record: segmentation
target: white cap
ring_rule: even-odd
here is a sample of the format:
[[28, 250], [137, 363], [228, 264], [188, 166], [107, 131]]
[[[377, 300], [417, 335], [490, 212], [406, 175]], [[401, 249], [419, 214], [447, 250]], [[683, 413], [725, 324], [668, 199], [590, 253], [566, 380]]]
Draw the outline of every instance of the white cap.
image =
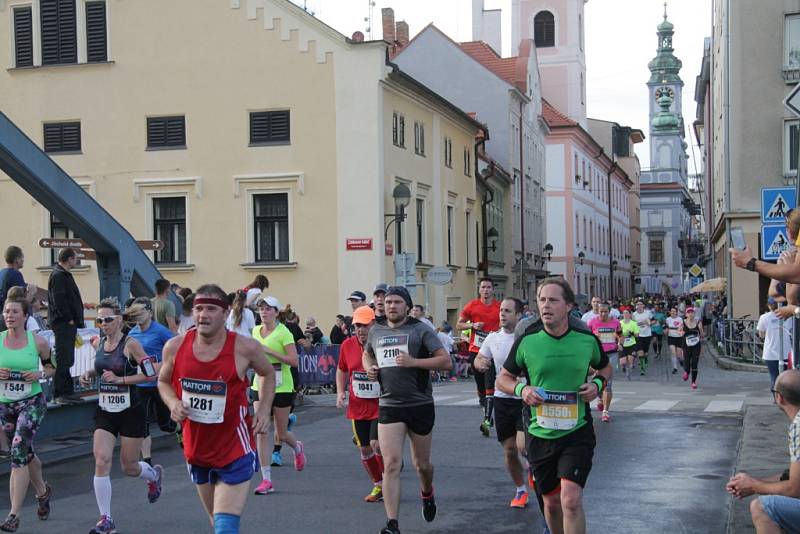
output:
[[282, 307], [278, 299], [273, 296], [267, 295], [263, 293], [256, 299], [256, 306], [260, 306], [264, 305], [275, 308], [277, 310], [281, 310]]

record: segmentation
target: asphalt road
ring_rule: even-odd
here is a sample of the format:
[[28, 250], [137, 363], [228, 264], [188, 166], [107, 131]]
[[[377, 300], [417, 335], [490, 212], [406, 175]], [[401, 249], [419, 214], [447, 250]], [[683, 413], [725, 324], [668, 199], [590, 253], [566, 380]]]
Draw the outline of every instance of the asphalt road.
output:
[[[669, 533], [716, 534], [724, 532], [728, 501], [723, 486], [732, 469], [741, 430], [740, 417], [695, 414], [619, 412], [611, 424], [596, 424], [598, 439], [594, 465], [586, 491], [585, 503], [590, 533]], [[349, 422], [333, 407], [303, 407], [295, 433], [305, 442], [309, 461], [303, 473], [296, 473], [291, 465], [291, 453], [284, 448], [285, 467], [272, 469], [276, 492], [267, 496], [250, 496], [242, 522], [242, 532], [376, 534], [385, 522], [382, 504], [367, 504], [361, 500], [371, 487], [351, 440]], [[408, 455], [402, 479], [401, 527], [404, 532], [458, 533], [467, 532], [510, 533], [540, 533], [540, 515], [533, 499], [527, 510], [513, 510], [508, 507], [514, 488], [502, 465], [501, 448], [494, 438], [482, 438], [478, 432], [479, 409], [469, 406], [441, 406], [437, 411], [433, 455], [439, 513], [434, 523], [426, 524], [421, 517], [417, 482]], [[112, 474], [114, 496], [112, 509], [120, 534], [197, 533], [211, 532], [185, 468], [181, 453], [171, 438], [161, 438], [153, 458], [166, 467], [164, 493], [157, 504], [147, 504], [145, 482], [121, 476], [117, 464]], [[45, 524], [36, 520], [32, 497], [23, 511], [20, 532], [64, 534], [87, 533], [98, 517], [92, 486], [93, 464], [90, 456], [48, 467], [45, 474], [55, 491], [51, 518]], [[0, 503], [8, 503], [7, 485], [3, 476]]]

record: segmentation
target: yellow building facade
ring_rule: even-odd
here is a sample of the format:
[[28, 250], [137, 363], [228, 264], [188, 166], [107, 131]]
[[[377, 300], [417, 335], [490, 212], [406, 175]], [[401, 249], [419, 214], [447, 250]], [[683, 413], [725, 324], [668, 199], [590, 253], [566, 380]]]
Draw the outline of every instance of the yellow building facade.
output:
[[[464, 113], [396, 69], [386, 59], [386, 42], [353, 42], [286, 0], [232, 0], [228, 2], [76, 0], [74, 12], [52, 14], [48, 0], [0, 0], [0, 26], [11, 29], [11, 39], [0, 40], [0, 100], [3, 112], [139, 240], [160, 239], [167, 247], [152, 256], [165, 278], [188, 288], [215, 281], [229, 291], [243, 287], [258, 273], [270, 278], [270, 292], [303, 316], [314, 315], [323, 327], [329, 327], [335, 314], [350, 311], [346, 298], [354, 289], [370, 294], [376, 282], [396, 280], [392, 253], [423, 251], [416, 266], [417, 283], [431, 266], [448, 266], [454, 281], [443, 286], [415, 286], [416, 301], [427, 302], [436, 321], [451, 317], [475, 294], [479, 211], [475, 206], [474, 145], [481, 126]], [[21, 245], [26, 253], [25, 280], [46, 286], [52, 251], [38, 248], [39, 238], [70, 235], [45, 209], [5, 175], [0, 173], [0, 212], [7, 214], [0, 230], [0, 245]], [[384, 229], [396, 211], [392, 192], [400, 182], [410, 188], [411, 196], [399, 236], [392, 224], [384, 241]], [[85, 261], [75, 276], [86, 302], [98, 299], [96, 265]], [[54, 17], [75, 31], [54, 41], [51, 30], [39, 23], [43, 17]], [[394, 117], [404, 118], [404, 146], [399, 145]]]

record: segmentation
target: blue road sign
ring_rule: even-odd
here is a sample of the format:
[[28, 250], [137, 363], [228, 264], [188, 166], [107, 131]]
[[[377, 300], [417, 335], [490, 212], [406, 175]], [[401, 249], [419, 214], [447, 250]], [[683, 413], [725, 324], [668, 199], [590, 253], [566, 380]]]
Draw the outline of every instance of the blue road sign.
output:
[[775, 187], [771, 188], [761, 188], [761, 219], [763, 224], [783, 224], [786, 213], [788, 210], [796, 207], [797, 203], [796, 193], [794, 187]]
[[769, 225], [761, 227], [761, 259], [766, 260], [777, 260], [781, 253], [789, 248], [791, 244], [785, 225]]

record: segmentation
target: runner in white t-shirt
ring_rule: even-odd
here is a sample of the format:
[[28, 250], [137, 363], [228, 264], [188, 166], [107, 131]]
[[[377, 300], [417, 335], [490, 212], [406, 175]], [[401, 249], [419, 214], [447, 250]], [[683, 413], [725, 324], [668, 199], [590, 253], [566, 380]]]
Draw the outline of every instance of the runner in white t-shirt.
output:
[[[516, 493], [509, 506], [515, 508], [525, 508], [528, 501], [528, 492], [524, 478], [528, 462], [523, 458], [525, 454], [525, 429], [522, 418], [523, 403], [520, 397], [509, 395], [494, 386], [494, 415], [497, 438], [503, 447], [505, 455], [505, 465], [516, 487]], [[474, 364], [477, 369], [485, 372], [493, 366], [497, 370], [502, 369], [515, 340], [514, 331], [523, 311], [523, 304], [516, 298], [506, 298], [501, 302], [499, 315], [501, 328], [486, 337], [480, 348]]]
[[[780, 371], [780, 360], [786, 362], [788, 354], [792, 349], [791, 321], [784, 321], [775, 314], [777, 307], [777, 301], [771, 297], [767, 301], [769, 311], [760, 316], [756, 328], [758, 334], [764, 341], [762, 356], [767, 366], [770, 377], [770, 387], [773, 392], [775, 381]], [[783, 350], [781, 351], [780, 331], [783, 330]]]
[[669, 315], [666, 319], [667, 333], [667, 340], [671, 355], [673, 369], [671, 374], [677, 374], [678, 361], [683, 367], [683, 320], [678, 314], [678, 310], [675, 306], [669, 309]]
[[639, 329], [639, 335], [637, 339], [637, 354], [639, 361], [640, 371], [640, 375], [644, 376], [647, 370], [649, 350], [652, 337], [651, 325], [653, 321], [653, 315], [651, 311], [645, 308], [644, 302], [640, 300], [636, 304], [636, 309], [631, 316], [636, 323]]
[[581, 319], [586, 325], [592, 320], [599, 317], [599, 306], [602, 300], [597, 296], [592, 296], [591, 303], [592, 309], [584, 313]]

